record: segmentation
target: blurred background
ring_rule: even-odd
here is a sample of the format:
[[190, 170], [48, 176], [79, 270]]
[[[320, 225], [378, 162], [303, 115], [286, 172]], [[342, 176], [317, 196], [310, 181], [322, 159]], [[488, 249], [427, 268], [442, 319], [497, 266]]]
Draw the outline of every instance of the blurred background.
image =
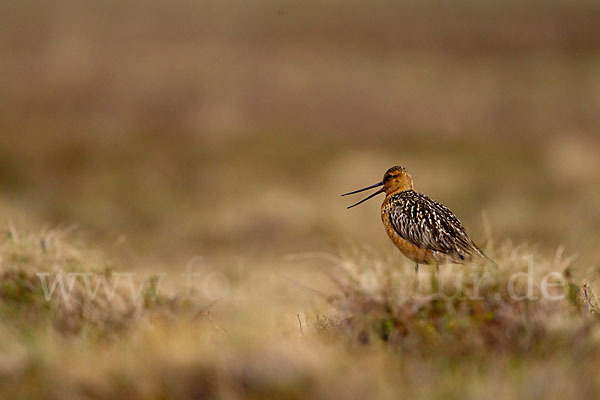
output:
[[232, 0], [48, 1], [0, 1], [0, 217], [38, 226], [75, 225], [107, 248], [123, 242], [118, 253], [150, 262], [182, 262], [194, 255], [259, 255], [332, 249], [348, 241], [383, 249], [390, 247], [379, 218], [380, 198], [355, 209], [345, 210], [353, 200], [338, 195], [378, 181], [388, 167], [400, 163], [412, 173], [416, 188], [453, 209], [477, 241], [485, 242], [483, 215], [487, 214], [495, 240], [535, 243], [551, 252], [562, 243], [584, 263], [594, 263], [600, 228], [600, 3], [586, 0], [528, 1], [312, 1]]

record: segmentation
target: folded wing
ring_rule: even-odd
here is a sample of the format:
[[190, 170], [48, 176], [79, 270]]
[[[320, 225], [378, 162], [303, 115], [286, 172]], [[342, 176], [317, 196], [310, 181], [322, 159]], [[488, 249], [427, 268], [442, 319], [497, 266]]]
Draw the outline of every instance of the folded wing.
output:
[[389, 214], [390, 221], [395, 231], [404, 239], [421, 248], [446, 255], [457, 261], [468, 260], [472, 258], [473, 253], [481, 254], [480, 252], [468, 235], [458, 218], [448, 208], [424, 195], [411, 190], [398, 193]]

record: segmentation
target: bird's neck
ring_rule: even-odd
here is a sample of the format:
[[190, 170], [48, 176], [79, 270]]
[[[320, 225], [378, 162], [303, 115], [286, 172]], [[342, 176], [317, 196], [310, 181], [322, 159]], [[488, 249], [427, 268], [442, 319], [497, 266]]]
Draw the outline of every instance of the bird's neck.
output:
[[414, 190], [411, 185], [411, 187], [401, 188], [397, 188], [388, 192], [387, 190], [386, 192], [386, 199], [399, 193]]

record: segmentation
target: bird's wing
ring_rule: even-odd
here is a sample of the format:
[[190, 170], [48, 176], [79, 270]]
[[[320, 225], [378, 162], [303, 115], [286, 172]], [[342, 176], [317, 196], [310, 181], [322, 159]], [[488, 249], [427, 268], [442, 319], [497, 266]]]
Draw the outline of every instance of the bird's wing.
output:
[[394, 207], [391, 208], [389, 216], [391, 224], [395, 230], [402, 238], [419, 247], [463, 259], [470, 259], [473, 252], [478, 252], [477, 248], [467, 234], [458, 218], [445, 206], [419, 193], [412, 191], [399, 193], [399, 198]]

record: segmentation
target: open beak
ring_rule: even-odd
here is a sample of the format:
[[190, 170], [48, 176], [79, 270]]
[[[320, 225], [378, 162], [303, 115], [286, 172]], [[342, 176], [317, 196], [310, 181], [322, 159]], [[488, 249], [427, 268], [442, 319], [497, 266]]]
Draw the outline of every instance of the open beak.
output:
[[[341, 196], [345, 196], [362, 192], [371, 189], [381, 186], [383, 186], [384, 182], [379, 182], [377, 183], [372, 185], [364, 188], [343, 194]], [[381, 189], [373, 193], [364, 199], [352, 205], [347, 207], [348, 209], [356, 206], [372, 198], [381, 193], [385, 192], [385, 188], [381, 188]]]

